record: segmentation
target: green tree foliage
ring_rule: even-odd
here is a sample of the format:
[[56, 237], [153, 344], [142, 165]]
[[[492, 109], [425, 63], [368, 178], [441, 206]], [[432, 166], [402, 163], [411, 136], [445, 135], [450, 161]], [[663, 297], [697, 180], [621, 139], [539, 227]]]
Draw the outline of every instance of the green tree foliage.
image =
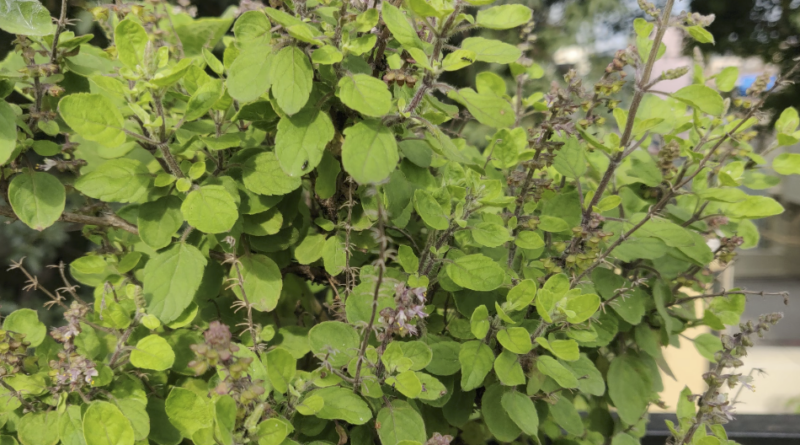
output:
[[[760, 57], [767, 63], [777, 66], [785, 73], [793, 67], [797, 58], [800, 54], [800, 45], [797, 37], [800, 32], [800, 6], [795, 2], [784, 0], [777, 1], [755, 0], [747, 0], [732, 2], [721, 0], [691, 0], [691, 10], [704, 15], [712, 14], [716, 17], [706, 29], [717, 37], [715, 46], [707, 45], [700, 46], [705, 51], [725, 54], [729, 53], [744, 57]], [[776, 118], [785, 107], [796, 105], [800, 96], [800, 89], [795, 83], [785, 86], [779, 93], [770, 98], [766, 106], [776, 112]]]
[[[747, 381], [734, 371], [753, 334], [761, 335], [779, 316], [741, 324], [741, 336], [698, 336], [694, 346], [716, 364], [696, 409], [687, 392], [677, 401], [660, 401], [661, 371], [671, 374], [661, 349], [678, 343], [685, 328], [705, 325], [719, 331], [739, 324], [747, 291], [735, 289], [709, 295], [710, 265], [731, 263], [738, 247], [753, 247], [759, 238], [753, 220], [781, 213], [780, 203], [739, 189], [777, 183], [750, 144], [759, 107], [772, 92], [762, 78], [744, 99], [733, 102], [697, 72], [693, 84], [669, 96], [652, 92], [661, 80], [687, 75], [687, 69], [653, 73], [667, 25], [689, 27], [700, 42], [710, 35], [685, 15], [671, 20], [672, 0], [662, 10], [640, 1], [647, 18], [635, 21], [636, 45], [617, 53], [599, 82], [587, 90], [573, 71], [549, 90], [525, 94], [527, 84], [543, 74], [520, 48], [487, 34], [452, 45], [452, 38], [476, 27], [501, 31], [528, 24], [533, 12], [519, 3], [495, 6], [491, 0], [381, 2], [377, 8], [342, 0], [279, 2], [232, 17], [195, 19], [157, 3], [97, 6], [92, 12], [113, 47], [99, 48], [65, 30], [64, 14], [53, 27], [36, 0], [0, 0], [1, 28], [19, 34], [0, 84], [3, 98], [15, 91], [28, 102], [0, 101], [3, 206], [0, 213], [41, 231], [59, 220], [78, 224], [95, 247], [63, 270], [64, 287], [48, 294], [64, 311], [64, 323], [49, 332], [33, 310], [17, 310], [4, 319], [0, 333], [0, 441], [5, 445], [243, 444], [276, 445], [340, 443], [398, 445], [565, 440], [580, 444], [637, 443], [650, 404], [677, 404], [679, 424], [670, 426], [676, 443], [729, 443], [720, 425], [729, 419], [729, 406], [719, 387]], [[493, 72], [480, 72], [469, 86], [456, 89], [439, 78], [481, 62], [508, 69], [515, 79], [513, 90]], [[797, 111], [787, 108], [778, 122], [781, 143], [799, 139]], [[800, 174], [800, 159], [788, 153], [771, 165], [778, 174]], [[466, 123], [494, 134], [475, 147], [461, 135]], [[90, 302], [75, 292], [74, 282], [94, 291]], [[618, 95], [628, 88], [631, 105], [620, 108]], [[38, 167], [29, 161], [33, 151], [45, 160]]]

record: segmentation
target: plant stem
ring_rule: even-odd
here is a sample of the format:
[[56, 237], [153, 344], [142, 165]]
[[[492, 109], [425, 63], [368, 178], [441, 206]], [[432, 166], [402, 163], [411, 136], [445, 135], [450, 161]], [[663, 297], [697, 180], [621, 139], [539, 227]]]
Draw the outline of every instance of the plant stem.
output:
[[[88, 225], [107, 226], [121, 229], [138, 236], [138, 228], [118, 216], [114, 214], [107, 214], [101, 217], [90, 216], [69, 212], [63, 212], [58, 221]], [[0, 206], [0, 216], [16, 219], [18, 219], [16, 215], [12, 209], [4, 206]]]
[[628, 112], [628, 118], [620, 142], [620, 146], [623, 147], [623, 151], [616, 154], [612, 159], [591, 201], [584, 211], [581, 225], [585, 227], [591, 216], [593, 207], [597, 205], [607, 187], [612, 179], [617, 168], [621, 163], [625, 156], [630, 154], [628, 148], [636, 115], [646, 92], [645, 87], [649, 82], [662, 40], [668, 27], [674, 0], [667, 0], [660, 21], [656, 35], [641, 78], [637, 80], [637, 87]]
[[[354, 392], [358, 392], [360, 383], [361, 371], [364, 359], [370, 336], [372, 332], [377, 313], [378, 301], [381, 286], [384, 276], [387, 245], [387, 239], [384, 228], [382, 205], [379, 199], [377, 201], [377, 228], [379, 239], [379, 256], [377, 261], [378, 273], [378, 278], [374, 289], [371, 314], [369, 322], [365, 330], [363, 339], [359, 350], [353, 388]], [[388, 331], [385, 335], [389, 335]]]
[[62, 0], [61, 5], [60, 16], [56, 24], [56, 29], [54, 33], [52, 46], [51, 51], [50, 63], [55, 65], [57, 61], [57, 49], [60, 35], [63, 31], [66, 24], [67, 4], [67, 0]]

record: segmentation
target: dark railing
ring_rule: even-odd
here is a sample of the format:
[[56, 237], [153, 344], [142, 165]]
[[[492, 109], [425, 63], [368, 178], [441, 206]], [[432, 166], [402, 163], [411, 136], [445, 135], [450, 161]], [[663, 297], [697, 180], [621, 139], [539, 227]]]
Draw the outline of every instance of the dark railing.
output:
[[[735, 420], [725, 426], [728, 433], [729, 440], [735, 441], [742, 445], [800, 445], [800, 415], [737, 415]], [[651, 414], [646, 436], [641, 441], [641, 445], [663, 445], [670, 434], [664, 421], [668, 419], [678, 424], [674, 414]]]

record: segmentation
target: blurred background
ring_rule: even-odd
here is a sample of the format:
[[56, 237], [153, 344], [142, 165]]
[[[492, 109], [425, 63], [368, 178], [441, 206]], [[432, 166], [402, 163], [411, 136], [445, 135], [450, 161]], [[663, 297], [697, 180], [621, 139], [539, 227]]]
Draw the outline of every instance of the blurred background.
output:
[[[757, 318], [760, 313], [784, 311], [787, 317], [753, 349], [742, 371], [754, 375], [757, 392], [744, 391], [736, 397], [738, 413], [800, 413], [800, 385], [792, 384], [800, 373], [800, 252], [800, 177], [788, 177], [780, 186], [757, 192], [768, 194], [781, 201], [787, 210], [783, 215], [757, 221], [762, 233], [758, 247], [741, 252], [738, 261], [721, 275], [719, 287], [737, 287], [771, 292], [790, 291], [790, 305], [784, 306], [781, 298], [750, 296], [743, 320]], [[702, 58], [708, 76], [730, 66], [737, 66], [741, 72], [737, 84], [742, 93], [763, 71], [775, 75], [788, 69], [800, 54], [800, 0], [677, 0], [675, 14], [685, 11], [716, 15], [716, 21], [707, 29], [716, 37], [716, 44], [695, 48], [680, 30], [671, 29], [665, 40], [669, 50], [656, 66], [656, 71], [690, 65]], [[535, 29], [531, 35], [521, 35], [516, 31], [492, 32], [508, 42], [528, 42], [527, 55], [544, 69], [545, 75], [532, 86], [533, 90], [547, 92], [552, 81], [563, 82], [562, 76], [570, 69], [576, 69], [588, 89], [599, 78], [615, 52], [633, 43], [632, 21], [642, 15], [635, 0], [537, 0], [501, 1], [495, 3], [525, 3], [534, 10]], [[81, 234], [80, 227], [59, 223], [41, 232], [34, 232], [19, 222], [9, 222], [0, 216], [0, 314], [5, 315], [20, 307], [38, 309], [42, 320], [53, 324], [61, 317], [56, 308], [49, 312], [41, 308], [46, 299], [37, 291], [24, 291], [26, 277], [18, 271], [6, 271], [6, 265], [25, 256], [25, 268], [50, 290], [63, 286], [56, 269], [46, 267], [62, 261], [67, 264], [93, 246]], [[701, 377], [710, 364], [686, 341], [683, 348], [668, 351], [667, 356], [677, 380], [664, 376], [665, 390], [662, 399], [674, 407], [681, 388], [687, 384], [696, 394], [706, 387]], [[94, 27], [89, 11], [97, 2], [78, 0], [68, 0], [68, 16], [75, 20], [71, 28], [76, 34], [95, 34], [93, 43], [104, 47], [108, 44], [100, 30]], [[770, 100], [759, 138], [754, 144], [770, 144], [774, 137], [770, 124], [776, 117], [773, 110], [800, 105], [800, 88], [794, 84]], [[182, 6], [194, 11], [197, 17], [235, 15], [240, 5], [238, 0], [179, 0]], [[13, 36], [0, 31], [0, 59], [4, 59], [12, 48]], [[462, 71], [444, 80], [461, 86], [475, 74]], [[674, 91], [690, 83], [690, 75], [663, 86], [665, 91]], [[59, 14], [60, 0], [41, 0], [54, 16]], [[473, 141], [486, 136], [478, 131], [469, 134]], [[473, 70], [500, 69], [495, 66], [472, 66]], [[497, 71], [512, 84], [511, 73]], [[244, 0], [249, 7], [258, 1]], [[792, 151], [800, 152], [800, 147], [788, 147]]]

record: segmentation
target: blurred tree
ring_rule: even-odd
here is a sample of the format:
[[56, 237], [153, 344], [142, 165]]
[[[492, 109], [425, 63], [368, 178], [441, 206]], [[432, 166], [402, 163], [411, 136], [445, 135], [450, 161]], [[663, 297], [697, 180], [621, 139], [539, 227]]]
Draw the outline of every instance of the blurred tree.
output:
[[[800, 57], [800, 0], [691, 0], [691, 10], [703, 14], [716, 14], [716, 20], [708, 29], [716, 38], [715, 46], [702, 49], [709, 52], [734, 54], [742, 57], [759, 56], [766, 62], [774, 64], [784, 72], [796, 63], [793, 59]], [[795, 105], [800, 102], [800, 86], [795, 84], [789, 86], [780, 94], [774, 96], [767, 104], [768, 108], [779, 109]]]

